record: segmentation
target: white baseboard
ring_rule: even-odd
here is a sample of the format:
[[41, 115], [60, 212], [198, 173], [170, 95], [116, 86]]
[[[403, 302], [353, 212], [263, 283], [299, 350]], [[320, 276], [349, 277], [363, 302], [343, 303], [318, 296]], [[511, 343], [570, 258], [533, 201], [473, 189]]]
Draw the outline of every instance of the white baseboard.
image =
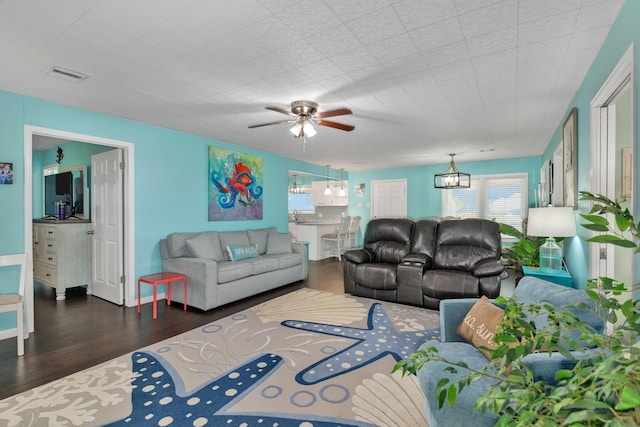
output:
[[[11, 328], [13, 329], [9, 329], [0, 331], [0, 340], [2, 340], [10, 338], [15, 338], [17, 335], [17, 328]], [[29, 337], [27, 336], [26, 335], [25, 339]]]
[[[153, 295], [149, 295], [141, 298], [141, 304], [153, 303]], [[164, 292], [158, 292], [157, 295], [157, 301], [164, 300], [166, 300], [166, 293]], [[135, 306], [137, 306], [137, 298], [135, 301]]]
[[17, 328], [11, 328], [13, 329], [9, 329], [0, 331], [0, 340], [8, 339], [9, 338], [16, 337], [17, 335]]

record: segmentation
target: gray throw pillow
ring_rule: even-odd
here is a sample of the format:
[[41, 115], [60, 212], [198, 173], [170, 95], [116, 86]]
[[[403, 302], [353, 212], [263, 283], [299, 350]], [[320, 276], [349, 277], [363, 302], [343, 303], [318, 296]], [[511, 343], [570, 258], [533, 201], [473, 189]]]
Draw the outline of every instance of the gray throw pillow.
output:
[[277, 254], [281, 254], [292, 253], [292, 239], [290, 233], [268, 233], [267, 246], [267, 254], [272, 255]]
[[190, 253], [193, 257], [205, 259], [210, 259], [218, 261], [222, 261], [225, 259], [220, 248], [218, 237], [216, 232], [204, 232], [184, 241]]
[[277, 227], [268, 227], [268, 228], [249, 230], [247, 232], [250, 242], [250, 243], [258, 245], [259, 253], [264, 254], [267, 249], [267, 243], [268, 233], [277, 233]]
[[224, 253], [225, 259], [230, 261], [231, 259], [226, 249], [230, 245], [247, 245], [251, 244], [248, 235], [246, 231], [227, 231], [218, 233], [221, 247], [225, 249]]

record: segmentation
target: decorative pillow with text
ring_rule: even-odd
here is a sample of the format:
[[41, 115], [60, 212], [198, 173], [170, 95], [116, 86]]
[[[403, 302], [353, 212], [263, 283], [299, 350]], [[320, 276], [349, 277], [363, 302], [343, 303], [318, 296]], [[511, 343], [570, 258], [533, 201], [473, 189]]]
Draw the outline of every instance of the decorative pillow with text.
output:
[[249, 258], [256, 258], [260, 256], [257, 244], [251, 244], [247, 245], [227, 245], [227, 251], [231, 260], [232, 261], [236, 261]]
[[493, 350], [496, 346], [494, 339], [498, 325], [502, 320], [504, 316], [504, 310], [491, 302], [486, 296], [482, 296], [480, 300], [476, 303], [472, 307], [456, 330], [456, 333], [477, 348], [490, 360], [490, 352], [479, 348], [483, 346]]

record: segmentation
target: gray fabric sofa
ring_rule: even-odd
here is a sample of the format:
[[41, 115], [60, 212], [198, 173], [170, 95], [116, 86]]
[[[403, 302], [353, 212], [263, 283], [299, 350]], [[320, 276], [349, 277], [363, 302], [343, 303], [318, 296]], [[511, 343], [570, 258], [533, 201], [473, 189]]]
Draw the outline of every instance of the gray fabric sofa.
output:
[[[160, 241], [163, 270], [184, 274], [187, 279], [187, 304], [205, 311], [241, 299], [294, 282], [306, 279], [308, 275], [308, 267], [306, 246], [299, 243], [292, 243], [289, 233], [279, 233], [275, 227], [253, 230], [216, 232], [212, 231], [185, 233], [173, 233]], [[171, 293], [171, 299], [178, 302], [184, 302], [181, 287], [176, 287]], [[252, 256], [232, 261], [227, 250], [229, 248], [236, 250], [236, 256], [243, 257], [248, 253]]]

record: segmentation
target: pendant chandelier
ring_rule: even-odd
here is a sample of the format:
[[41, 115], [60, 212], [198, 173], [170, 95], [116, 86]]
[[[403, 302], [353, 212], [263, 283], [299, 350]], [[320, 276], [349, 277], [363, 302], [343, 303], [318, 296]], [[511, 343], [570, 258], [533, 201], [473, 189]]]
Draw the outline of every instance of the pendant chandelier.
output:
[[346, 191], [344, 188], [344, 180], [343, 176], [344, 168], [341, 168], [341, 187], [339, 191], [338, 196], [343, 197], [347, 196], [346, 195]]
[[300, 194], [302, 190], [302, 187], [297, 185], [296, 179], [297, 175], [293, 175], [294, 178], [293, 185], [289, 187], [289, 193], [294, 194]]
[[326, 187], [324, 191], [324, 195], [331, 195], [332, 193], [332, 192], [329, 186], [329, 169], [330, 165], [326, 165]]
[[434, 187], [442, 189], [465, 188], [470, 188], [470, 174], [464, 173], [457, 169], [453, 159], [456, 154], [450, 153], [451, 159], [449, 167], [445, 172], [434, 174]]

